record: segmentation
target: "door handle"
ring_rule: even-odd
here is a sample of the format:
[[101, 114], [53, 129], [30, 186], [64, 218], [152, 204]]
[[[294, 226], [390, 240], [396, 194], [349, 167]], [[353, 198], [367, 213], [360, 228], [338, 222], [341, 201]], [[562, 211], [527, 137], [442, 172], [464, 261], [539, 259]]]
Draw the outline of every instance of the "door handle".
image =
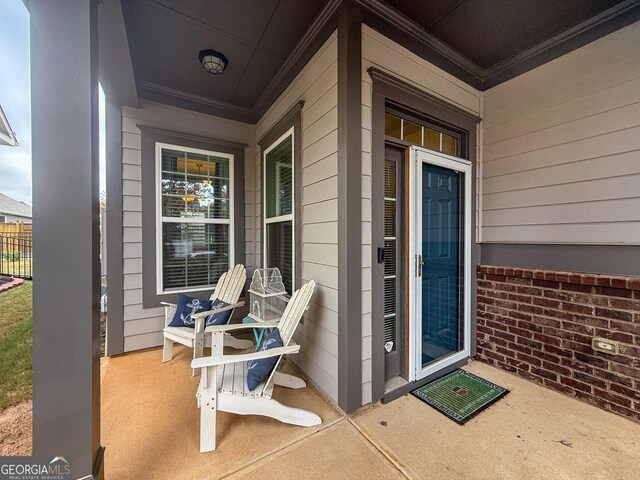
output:
[[377, 261], [379, 264], [383, 264], [385, 260], [385, 252], [384, 248], [380, 248], [380, 246], [377, 250]]
[[422, 274], [423, 266], [425, 263], [422, 258], [422, 255], [416, 255], [416, 276], [418, 277], [422, 277]]

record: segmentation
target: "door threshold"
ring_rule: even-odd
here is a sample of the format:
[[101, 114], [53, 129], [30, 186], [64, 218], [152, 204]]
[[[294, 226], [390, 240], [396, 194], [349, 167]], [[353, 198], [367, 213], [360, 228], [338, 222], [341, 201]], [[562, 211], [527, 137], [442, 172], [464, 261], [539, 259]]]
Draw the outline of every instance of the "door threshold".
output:
[[[386, 404], [409, 393], [415, 389], [423, 386], [430, 382], [466, 365], [471, 357], [467, 357], [444, 368], [426, 377], [416, 381], [408, 382], [400, 377], [394, 377], [385, 383], [385, 393], [381, 400], [382, 403]], [[392, 390], [387, 391], [388, 382], [395, 380], [396, 378], [399, 378], [405, 383], [397, 386]]]
[[385, 381], [385, 395], [391, 392], [408, 384], [409, 382], [400, 376], [399, 375], [389, 379]]

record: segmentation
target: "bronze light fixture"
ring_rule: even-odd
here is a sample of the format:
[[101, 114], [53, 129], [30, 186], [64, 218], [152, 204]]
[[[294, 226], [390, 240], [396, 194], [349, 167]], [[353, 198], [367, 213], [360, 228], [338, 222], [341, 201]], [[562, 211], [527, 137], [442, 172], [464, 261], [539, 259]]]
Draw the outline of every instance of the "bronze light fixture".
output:
[[210, 73], [215, 75], [222, 74], [228, 65], [228, 61], [226, 57], [221, 53], [217, 51], [210, 49], [206, 49], [199, 52], [199, 59], [204, 69]]

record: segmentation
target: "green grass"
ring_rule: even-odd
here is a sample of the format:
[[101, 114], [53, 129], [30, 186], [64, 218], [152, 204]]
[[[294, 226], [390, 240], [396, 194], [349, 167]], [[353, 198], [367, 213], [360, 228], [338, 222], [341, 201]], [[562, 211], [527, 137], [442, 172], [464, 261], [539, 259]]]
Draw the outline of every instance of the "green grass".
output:
[[0, 411], [8, 407], [22, 402], [31, 398], [32, 364], [32, 308], [31, 304], [32, 292], [32, 282], [26, 282], [20, 286], [0, 294]]

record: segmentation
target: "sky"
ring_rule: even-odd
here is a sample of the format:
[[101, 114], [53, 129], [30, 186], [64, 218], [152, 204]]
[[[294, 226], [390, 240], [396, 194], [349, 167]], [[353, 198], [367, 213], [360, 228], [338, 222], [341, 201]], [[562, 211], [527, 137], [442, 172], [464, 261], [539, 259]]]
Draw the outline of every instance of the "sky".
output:
[[[0, 103], [19, 142], [19, 147], [0, 146], [0, 192], [13, 198], [31, 204], [31, 134], [29, 56], [29, 17], [22, 0], [0, 0]], [[104, 141], [104, 93], [100, 87], [100, 192], [104, 191], [105, 148]]]

